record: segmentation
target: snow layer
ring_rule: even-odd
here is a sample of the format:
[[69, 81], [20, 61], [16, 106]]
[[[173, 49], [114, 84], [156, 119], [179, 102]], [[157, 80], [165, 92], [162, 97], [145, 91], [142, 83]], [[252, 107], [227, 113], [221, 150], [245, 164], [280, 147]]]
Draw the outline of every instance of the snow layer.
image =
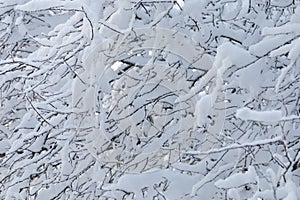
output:
[[220, 188], [227, 188], [239, 187], [250, 183], [254, 183], [256, 182], [256, 178], [257, 176], [254, 167], [250, 166], [247, 172], [245, 173], [237, 173], [232, 175], [225, 179], [223, 179], [216, 181], [215, 185]]
[[236, 112], [236, 117], [241, 119], [244, 120], [260, 121], [267, 122], [277, 122], [281, 120], [282, 118], [282, 112], [278, 110], [264, 111], [258, 111], [252, 110], [246, 107], [239, 109]]

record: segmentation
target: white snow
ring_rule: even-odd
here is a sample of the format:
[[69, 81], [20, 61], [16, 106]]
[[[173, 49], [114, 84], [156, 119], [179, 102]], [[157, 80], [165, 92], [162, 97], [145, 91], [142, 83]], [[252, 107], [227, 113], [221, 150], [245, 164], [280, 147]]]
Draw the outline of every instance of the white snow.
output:
[[5, 153], [9, 150], [10, 146], [10, 145], [8, 141], [3, 139], [4, 140], [0, 140], [0, 154]]
[[247, 184], [256, 184], [257, 182], [257, 175], [255, 171], [254, 167], [250, 166], [248, 169], [248, 171], [244, 173], [240, 172], [232, 175], [226, 178], [227, 179], [222, 179], [215, 182], [215, 185], [220, 188], [228, 189], [231, 188], [235, 188], [243, 186]]
[[197, 120], [196, 122], [198, 126], [202, 126], [209, 122], [209, 118], [208, 117], [211, 113], [212, 106], [213, 104], [213, 100], [211, 96], [212, 95], [206, 95], [205, 92], [202, 92], [200, 95], [199, 93], [200, 99], [196, 104], [195, 109], [195, 115]]
[[236, 111], [236, 117], [241, 119], [244, 120], [260, 121], [267, 122], [277, 122], [281, 120], [282, 118], [282, 111], [278, 110], [262, 111], [258, 111], [249, 109], [248, 107], [243, 107], [245, 108], [241, 108]]
[[282, 34], [284, 35], [267, 36], [261, 41], [256, 44], [252, 45], [249, 49], [251, 53], [258, 56], [262, 56], [266, 55], [270, 52], [280, 47], [288, 41], [289, 41], [295, 37], [294, 34]]
[[56, 0], [49, 1], [45, 0], [32, 0], [25, 4], [21, 5], [17, 5], [15, 8], [19, 10], [26, 11], [33, 11], [47, 9], [53, 7], [53, 5], [58, 5], [62, 6], [64, 3], [64, 1]]

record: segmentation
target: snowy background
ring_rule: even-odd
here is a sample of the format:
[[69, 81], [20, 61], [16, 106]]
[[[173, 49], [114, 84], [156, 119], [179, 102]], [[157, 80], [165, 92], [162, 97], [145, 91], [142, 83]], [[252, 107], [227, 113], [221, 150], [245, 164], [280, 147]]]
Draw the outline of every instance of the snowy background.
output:
[[300, 200], [300, 6], [300, 0], [90, 0], [0, 0], [0, 199], [101, 199], [105, 200], [136, 199], [175, 200], [179, 199], [286, 200]]

